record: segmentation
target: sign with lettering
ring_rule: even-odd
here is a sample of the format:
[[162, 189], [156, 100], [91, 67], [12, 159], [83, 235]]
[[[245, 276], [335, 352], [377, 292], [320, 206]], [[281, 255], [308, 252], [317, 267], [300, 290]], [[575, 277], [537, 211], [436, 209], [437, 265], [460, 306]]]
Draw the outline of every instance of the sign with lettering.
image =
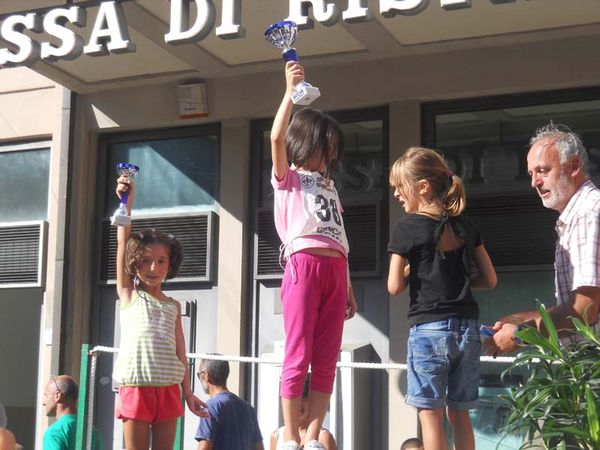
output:
[[[40, 60], [50, 61], [75, 59], [82, 54], [94, 56], [135, 51], [135, 45], [130, 38], [123, 4], [130, 0], [99, 1], [95, 6], [99, 8], [87, 42], [72, 29], [87, 26], [87, 6], [59, 7], [41, 12], [29, 12], [10, 15], [4, 18], [0, 27], [0, 39], [8, 44], [6, 48], [0, 48], [0, 66], [28, 65]], [[167, 44], [177, 44], [201, 41], [214, 30], [217, 36], [224, 39], [243, 37], [241, 21], [241, 0], [221, 0], [221, 24], [215, 28], [217, 14], [213, 0], [170, 0], [169, 30], [164, 39]], [[340, 20], [351, 23], [372, 20], [372, 13], [365, 5], [367, 0], [348, 0], [344, 8], [335, 4], [333, 0], [289, 0], [289, 16], [285, 19], [295, 21], [301, 29], [313, 26], [315, 21], [328, 26], [333, 25]], [[385, 17], [417, 14], [427, 7], [429, 0], [379, 0], [379, 13]], [[471, 8], [471, 0], [439, 0], [443, 9]], [[196, 7], [196, 18], [191, 18], [190, 12], [192, 1]], [[51, 36], [51, 41], [44, 41], [43, 35]], [[245, 6], [250, 8], [252, 2], [247, 0]], [[495, 4], [501, 0], [488, 0]], [[41, 39], [34, 39], [37, 33]], [[312, 20], [308, 15], [312, 10]]]

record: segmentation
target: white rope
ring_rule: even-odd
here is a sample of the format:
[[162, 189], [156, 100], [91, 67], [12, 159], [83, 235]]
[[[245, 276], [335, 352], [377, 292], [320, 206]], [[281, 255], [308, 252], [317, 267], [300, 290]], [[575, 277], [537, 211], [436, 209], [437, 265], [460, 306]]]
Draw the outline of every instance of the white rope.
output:
[[89, 383], [88, 402], [87, 421], [87, 425], [86, 450], [91, 450], [92, 444], [92, 434], [93, 424], [95, 396], [96, 369], [97, 367], [97, 357], [98, 355], [92, 352], [90, 356], [91, 357], [90, 378]]
[[120, 349], [111, 347], [103, 346], [95, 346], [90, 352], [90, 354], [101, 353], [118, 353]]
[[[282, 361], [278, 359], [240, 356], [230, 355], [220, 355], [200, 353], [189, 353], [185, 356], [192, 359], [217, 360], [234, 362], [268, 364], [282, 366]], [[391, 363], [353, 362], [338, 362], [336, 367], [341, 368], [375, 369], [386, 370], [407, 370], [407, 364]], [[514, 361], [514, 357], [495, 357], [484, 356], [480, 357], [480, 362], [491, 363], [497, 363], [508, 364]], [[118, 353], [119, 349], [110, 347], [97, 346], [92, 349], [92, 353], [97, 352]]]

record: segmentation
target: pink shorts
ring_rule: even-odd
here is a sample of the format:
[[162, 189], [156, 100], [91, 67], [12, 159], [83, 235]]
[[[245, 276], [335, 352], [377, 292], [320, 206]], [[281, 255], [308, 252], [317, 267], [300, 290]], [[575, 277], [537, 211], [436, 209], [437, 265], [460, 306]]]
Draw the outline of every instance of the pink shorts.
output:
[[120, 386], [118, 393], [115, 416], [118, 419], [127, 419], [143, 421], [152, 424], [162, 422], [183, 416], [184, 413], [179, 385], [175, 384], [170, 386], [160, 387], [136, 386]]

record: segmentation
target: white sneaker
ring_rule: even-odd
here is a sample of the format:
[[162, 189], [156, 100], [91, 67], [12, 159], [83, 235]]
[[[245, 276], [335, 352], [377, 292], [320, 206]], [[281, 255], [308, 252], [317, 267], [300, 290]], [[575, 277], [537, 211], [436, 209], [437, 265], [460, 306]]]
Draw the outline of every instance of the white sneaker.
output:
[[316, 440], [313, 440], [309, 442], [304, 446], [304, 450], [325, 450], [325, 447], [320, 443]]
[[277, 450], [302, 450], [302, 448], [298, 445], [296, 441], [291, 440], [289, 441], [284, 443], [277, 446]]

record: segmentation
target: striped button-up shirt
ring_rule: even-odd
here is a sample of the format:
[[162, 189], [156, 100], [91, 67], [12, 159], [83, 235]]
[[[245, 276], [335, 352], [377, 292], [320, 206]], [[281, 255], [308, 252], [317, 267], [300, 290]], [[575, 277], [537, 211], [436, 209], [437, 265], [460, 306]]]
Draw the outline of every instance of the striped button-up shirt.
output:
[[584, 286], [593, 286], [600, 287], [600, 191], [590, 179], [580, 186], [558, 218], [556, 228], [558, 236], [555, 254], [555, 283], [557, 304], [570, 303], [574, 301], [575, 290]]

